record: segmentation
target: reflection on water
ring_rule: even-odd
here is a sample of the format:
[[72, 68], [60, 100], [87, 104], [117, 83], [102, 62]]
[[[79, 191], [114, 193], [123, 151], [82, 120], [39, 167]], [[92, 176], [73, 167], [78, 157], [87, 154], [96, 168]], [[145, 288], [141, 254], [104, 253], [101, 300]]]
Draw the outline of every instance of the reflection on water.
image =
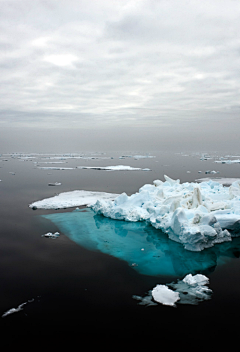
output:
[[164, 276], [164, 275], [181, 277], [189, 273], [196, 273], [213, 271], [217, 264], [223, 263], [231, 257], [239, 257], [240, 251], [240, 238], [236, 238], [231, 242], [227, 242], [213, 247], [200, 252], [193, 252], [185, 250], [181, 245], [169, 239], [168, 236], [145, 222], [137, 222], [135, 223], [109, 219], [101, 215], [97, 215], [90, 209], [85, 209], [64, 213], [58, 213], [47, 215], [43, 215], [43, 217], [53, 222], [59, 229], [63, 233], [76, 243], [87, 249], [99, 251], [126, 261], [131, 266], [141, 274], [155, 276]]

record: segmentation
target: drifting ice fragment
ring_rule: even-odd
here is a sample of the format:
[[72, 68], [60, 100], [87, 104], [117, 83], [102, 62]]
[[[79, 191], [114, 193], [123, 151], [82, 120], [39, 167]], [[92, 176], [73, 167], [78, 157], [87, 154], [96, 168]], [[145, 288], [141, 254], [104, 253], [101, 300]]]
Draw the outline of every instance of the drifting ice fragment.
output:
[[235, 159], [233, 160], [216, 160], [215, 163], [228, 164], [233, 164], [240, 163], [240, 159]]
[[136, 168], [129, 166], [121, 165], [118, 165], [114, 166], [105, 166], [107, 167], [96, 166], [92, 167], [88, 166], [79, 166], [76, 168], [83, 169], [90, 169], [97, 170], [114, 171], [151, 171], [151, 170], [147, 168], [141, 169], [143, 168]]
[[158, 285], [154, 287], [152, 291], [149, 291], [148, 295], [144, 297], [134, 295], [133, 298], [139, 300], [141, 305], [152, 305], [153, 302], [152, 299], [156, 302], [175, 307], [175, 303], [196, 305], [202, 301], [211, 299], [212, 290], [206, 286], [209, 282], [209, 280], [205, 275], [199, 274], [192, 276], [192, 274], [188, 274], [183, 280], [178, 280], [178, 283], [172, 283], [164, 285]]
[[165, 305], [175, 306], [175, 303], [180, 299], [179, 294], [178, 292], [175, 292], [168, 288], [167, 286], [163, 285], [157, 285], [152, 291], [152, 295], [155, 301], [161, 303]]
[[195, 181], [200, 183], [202, 182], [206, 182], [213, 181], [223, 185], [224, 186], [228, 186], [232, 185], [235, 181], [239, 181], [240, 183], [240, 179], [238, 178], [222, 178], [218, 177], [214, 178], [206, 178], [208, 177], [204, 178], [196, 179]]
[[58, 186], [62, 184], [58, 182], [57, 182], [53, 183], [48, 183], [48, 186]]
[[6, 316], [20, 311], [24, 309], [22, 307], [28, 303], [26, 302], [25, 302], [21, 304], [16, 308], [12, 308], [5, 312], [2, 316], [2, 317], [6, 317]]
[[54, 234], [50, 232], [48, 233], [47, 233], [41, 236], [44, 237], [54, 239], [58, 238], [60, 234], [59, 232], [55, 232]]

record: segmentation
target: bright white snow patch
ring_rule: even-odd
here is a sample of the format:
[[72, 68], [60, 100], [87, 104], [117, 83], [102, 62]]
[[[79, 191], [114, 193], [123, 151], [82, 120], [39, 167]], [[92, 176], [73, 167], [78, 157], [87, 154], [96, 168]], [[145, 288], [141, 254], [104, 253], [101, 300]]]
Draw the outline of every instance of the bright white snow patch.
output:
[[179, 294], [178, 292], [175, 292], [164, 285], [157, 285], [152, 291], [152, 295], [155, 301], [161, 303], [165, 305], [174, 306], [175, 306], [176, 301], [177, 301], [180, 299]]
[[73, 207], [85, 205], [89, 206], [93, 205], [96, 201], [101, 199], [108, 200], [112, 200], [116, 198], [119, 194], [108, 193], [104, 192], [94, 192], [82, 190], [74, 190], [76, 191], [66, 192], [60, 193], [59, 195], [49, 198], [37, 201], [29, 205], [29, 207], [36, 209], [36, 208], [41, 209], [57, 209]]

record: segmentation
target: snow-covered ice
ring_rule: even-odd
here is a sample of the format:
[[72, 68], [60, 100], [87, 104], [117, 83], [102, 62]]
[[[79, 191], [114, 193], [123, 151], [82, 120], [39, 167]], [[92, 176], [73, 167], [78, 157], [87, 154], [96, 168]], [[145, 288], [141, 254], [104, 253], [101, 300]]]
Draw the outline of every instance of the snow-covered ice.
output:
[[99, 200], [94, 204], [93, 209], [96, 213], [102, 214], [107, 217], [118, 220], [133, 221], [147, 221], [157, 228], [168, 234], [169, 238], [183, 244], [184, 248], [193, 251], [200, 251], [206, 248], [211, 247], [215, 244], [224, 242], [231, 241], [231, 235], [228, 230], [234, 231], [235, 236], [240, 229], [240, 182], [236, 181], [229, 187], [224, 187], [219, 183], [212, 181], [204, 182], [200, 184], [196, 183], [187, 183], [180, 184], [180, 180], [174, 180], [165, 175], [165, 183], [160, 180], [154, 180], [153, 185], [149, 184], [144, 185], [138, 192], [130, 196], [124, 193], [119, 196], [113, 201]]
[[92, 169], [97, 170], [114, 171], [151, 171], [151, 170], [147, 168], [141, 169], [143, 168], [137, 168], [129, 166], [123, 165], [117, 165], [115, 166], [108, 166], [104, 167], [98, 166], [91, 166], [93, 167], [87, 166], [79, 166], [76, 168], [83, 169]]
[[178, 292], [175, 292], [167, 287], [166, 285], [157, 285], [152, 291], [152, 295], [155, 301], [159, 303], [161, 303], [165, 305], [175, 306], [175, 303], [180, 299], [179, 294]]
[[103, 199], [107, 200], [111, 199], [112, 200], [116, 198], [119, 194], [108, 193], [104, 192], [96, 192], [81, 190], [74, 190], [76, 191], [64, 192], [58, 195], [38, 201], [32, 203], [28, 206], [34, 209], [59, 209], [80, 206], [85, 205], [90, 206], [94, 204], [98, 200]]
[[211, 299], [212, 291], [205, 285], [209, 284], [209, 279], [205, 275], [199, 274], [193, 275], [188, 273], [183, 280], [178, 280], [177, 283], [172, 283], [164, 285], [158, 285], [149, 291], [148, 295], [144, 297], [134, 295], [133, 298], [139, 300], [141, 305], [148, 305], [146, 306], [154, 305], [154, 301], [166, 305], [167, 305], [176, 307], [175, 303], [196, 305], [202, 301]]

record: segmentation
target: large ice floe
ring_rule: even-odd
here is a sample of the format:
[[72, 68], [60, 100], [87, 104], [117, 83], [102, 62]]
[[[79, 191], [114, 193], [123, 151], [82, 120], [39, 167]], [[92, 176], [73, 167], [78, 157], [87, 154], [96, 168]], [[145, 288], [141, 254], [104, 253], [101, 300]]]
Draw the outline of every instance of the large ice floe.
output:
[[99, 199], [92, 207], [95, 212], [110, 218], [118, 220], [133, 221], [147, 221], [154, 227], [168, 234], [169, 238], [175, 241], [182, 243], [185, 249], [193, 251], [200, 251], [221, 242], [231, 241], [232, 237], [238, 235], [240, 228], [240, 182], [236, 181], [229, 187], [225, 187], [221, 184], [213, 181], [204, 182], [200, 184], [196, 183], [187, 183], [180, 184], [180, 180], [174, 180], [165, 175], [165, 183], [160, 180], [154, 180], [153, 185], [147, 184], [140, 188], [140, 191], [130, 196], [124, 193], [120, 195], [113, 201]]
[[118, 165], [114, 166], [108, 166], [104, 167], [98, 166], [79, 166], [76, 168], [81, 169], [91, 169], [96, 170], [113, 171], [152, 171], [148, 168], [139, 168], [123, 165]]
[[212, 292], [213, 291], [206, 286], [209, 282], [209, 279], [205, 275], [199, 274], [193, 275], [188, 273], [183, 280], [178, 280], [177, 283], [172, 283], [164, 285], [158, 285], [148, 292], [148, 295], [143, 297], [141, 296], [133, 295], [133, 298], [139, 300], [141, 305], [156, 305], [155, 302], [176, 307], [175, 303], [196, 305], [202, 301], [211, 299]]
[[60, 209], [81, 206], [85, 205], [87, 206], [91, 206], [96, 203], [97, 200], [101, 199], [106, 200], [112, 200], [116, 198], [119, 194], [108, 193], [104, 192], [99, 192], [80, 190], [74, 190], [76, 191], [64, 192], [59, 194], [55, 196], [31, 203], [28, 207], [35, 209]]

